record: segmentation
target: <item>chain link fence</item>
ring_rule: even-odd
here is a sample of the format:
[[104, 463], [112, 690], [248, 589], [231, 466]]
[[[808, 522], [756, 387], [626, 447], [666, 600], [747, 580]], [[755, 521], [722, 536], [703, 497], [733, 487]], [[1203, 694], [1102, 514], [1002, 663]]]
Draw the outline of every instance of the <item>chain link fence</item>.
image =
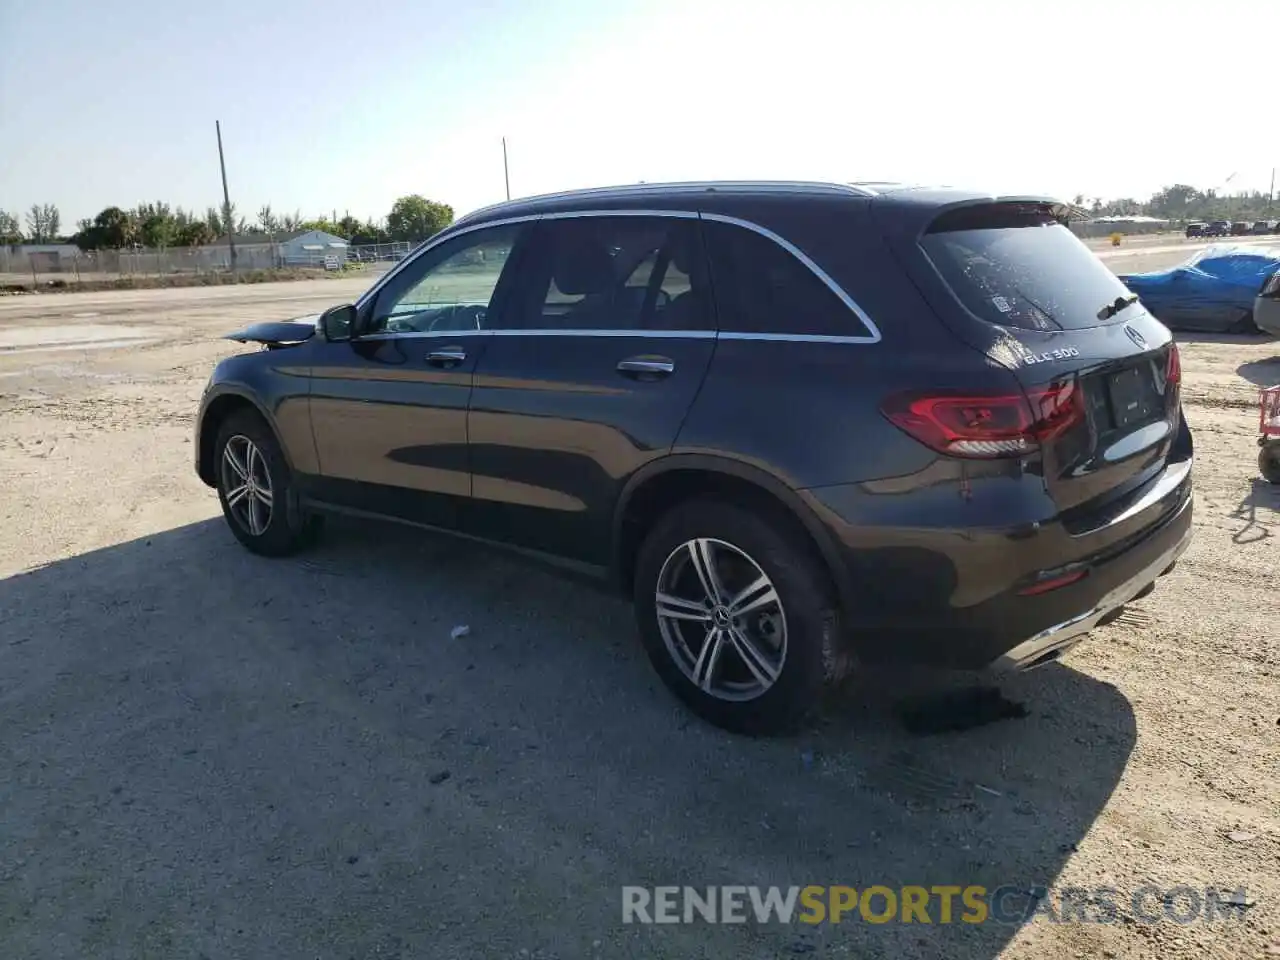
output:
[[[228, 272], [231, 268], [230, 249], [225, 245], [153, 249], [138, 247], [115, 250], [82, 251], [71, 245], [59, 245], [56, 249], [26, 250], [19, 247], [0, 246], [0, 285], [38, 285], [51, 282], [109, 281], [130, 277], [158, 277]], [[340, 266], [358, 265], [384, 270], [408, 255], [412, 245], [402, 242], [350, 246], [344, 249], [321, 246], [263, 243], [236, 244], [236, 271], [251, 271], [290, 268], [331, 270], [335, 259]]]

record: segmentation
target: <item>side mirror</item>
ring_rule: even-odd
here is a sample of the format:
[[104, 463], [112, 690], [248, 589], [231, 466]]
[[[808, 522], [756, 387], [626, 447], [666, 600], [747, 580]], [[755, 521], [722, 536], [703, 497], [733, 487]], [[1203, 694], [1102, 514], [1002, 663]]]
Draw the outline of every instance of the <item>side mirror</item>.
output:
[[319, 324], [322, 334], [328, 342], [337, 342], [348, 341], [352, 339], [356, 330], [357, 312], [355, 306], [348, 304], [329, 308], [321, 314]]

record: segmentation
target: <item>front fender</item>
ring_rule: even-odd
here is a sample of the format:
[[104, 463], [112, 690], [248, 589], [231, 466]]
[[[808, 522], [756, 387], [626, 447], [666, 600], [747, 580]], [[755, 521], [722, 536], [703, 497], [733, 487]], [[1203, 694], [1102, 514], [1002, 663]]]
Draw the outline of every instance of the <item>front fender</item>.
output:
[[216, 367], [200, 401], [195, 424], [195, 470], [205, 484], [214, 485], [213, 446], [218, 427], [227, 414], [236, 409], [252, 408], [274, 433], [291, 472], [316, 473], [316, 457], [309, 412], [309, 384], [310, 364], [300, 355], [302, 347], [283, 351], [267, 351], [228, 358]]

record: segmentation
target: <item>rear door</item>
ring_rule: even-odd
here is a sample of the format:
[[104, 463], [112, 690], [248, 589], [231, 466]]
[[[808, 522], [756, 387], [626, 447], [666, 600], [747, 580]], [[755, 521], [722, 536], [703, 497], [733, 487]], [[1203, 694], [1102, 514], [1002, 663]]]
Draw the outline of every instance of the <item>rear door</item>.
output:
[[478, 365], [468, 424], [473, 485], [471, 524], [477, 534], [596, 565], [606, 565], [613, 507], [627, 478], [638, 468], [669, 451], [701, 383], [715, 347], [715, 332], [696, 216], [573, 216], [540, 220], [521, 265], [505, 318], [511, 328], [495, 330]]
[[1110, 514], [1106, 507], [1162, 474], [1174, 453], [1180, 425], [1178, 356], [1168, 329], [1151, 315], [1109, 269], [1054, 217], [1048, 205], [1032, 203], [988, 203], [954, 208], [940, 215], [902, 251], [941, 318], [961, 337], [1015, 371], [1036, 414], [1052, 414], [1061, 427], [1042, 439], [1039, 464], [1048, 490], [1067, 523], [1083, 532]]

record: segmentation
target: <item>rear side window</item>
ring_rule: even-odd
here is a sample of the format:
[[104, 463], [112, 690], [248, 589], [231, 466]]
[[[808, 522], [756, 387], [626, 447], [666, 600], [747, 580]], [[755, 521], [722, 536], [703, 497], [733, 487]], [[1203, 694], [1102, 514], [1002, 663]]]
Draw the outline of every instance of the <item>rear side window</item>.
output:
[[835, 336], [868, 336], [870, 332], [857, 316], [808, 266], [774, 240], [741, 226], [708, 220], [704, 222], [704, 233], [715, 292], [720, 331], [759, 334]]
[[556, 330], [679, 330], [710, 331], [714, 328], [710, 315], [706, 278], [698, 251], [696, 221], [685, 218], [622, 216], [553, 219], [540, 224], [531, 246], [530, 263], [520, 285], [520, 325], [527, 329]]
[[1108, 315], [1103, 311], [1121, 298], [1130, 299], [1130, 292], [1104, 264], [1042, 205], [988, 205], [951, 211], [937, 218], [920, 243], [938, 273], [965, 307], [982, 320], [1007, 327], [1047, 331], [1083, 328], [1125, 320], [1125, 309]]

